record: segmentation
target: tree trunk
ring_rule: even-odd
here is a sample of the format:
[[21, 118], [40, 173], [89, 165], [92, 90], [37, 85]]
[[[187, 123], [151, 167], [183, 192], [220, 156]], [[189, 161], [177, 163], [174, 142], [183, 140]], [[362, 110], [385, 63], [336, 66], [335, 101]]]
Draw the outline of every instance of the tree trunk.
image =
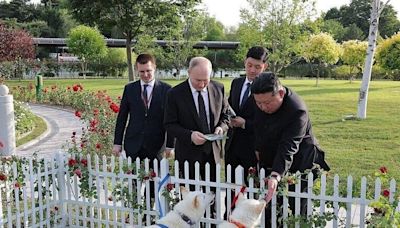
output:
[[372, 7], [370, 20], [370, 24], [368, 42], [367, 54], [363, 73], [362, 82], [359, 93], [357, 118], [363, 119], [367, 118], [366, 117], [368, 94], [369, 85], [371, 77], [372, 66], [373, 64], [373, 59], [376, 46], [376, 41], [377, 37], [380, 13], [381, 13], [386, 4], [388, 4], [389, 0], [384, 5], [380, 6], [380, 0], [372, 0]]
[[132, 49], [131, 45], [132, 37], [130, 32], [128, 32], [126, 38], [126, 49], [127, 57], [128, 75], [129, 81], [135, 81], [135, 78], [132, 65]]

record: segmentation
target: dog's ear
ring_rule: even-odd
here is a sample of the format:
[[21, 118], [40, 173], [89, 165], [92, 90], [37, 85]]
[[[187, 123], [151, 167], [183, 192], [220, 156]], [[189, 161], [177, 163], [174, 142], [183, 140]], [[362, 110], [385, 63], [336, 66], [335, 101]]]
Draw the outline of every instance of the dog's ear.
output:
[[199, 208], [200, 206], [200, 202], [199, 195], [196, 195], [193, 201], [193, 208]]
[[182, 195], [182, 199], [186, 198], [186, 197], [189, 192], [184, 186], [180, 186], [180, 191]]
[[259, 203], [256, 210], [258, 214], [261, 214], [264, 209], [266, 206], [266, 201], [264, 200], [259, 200]]

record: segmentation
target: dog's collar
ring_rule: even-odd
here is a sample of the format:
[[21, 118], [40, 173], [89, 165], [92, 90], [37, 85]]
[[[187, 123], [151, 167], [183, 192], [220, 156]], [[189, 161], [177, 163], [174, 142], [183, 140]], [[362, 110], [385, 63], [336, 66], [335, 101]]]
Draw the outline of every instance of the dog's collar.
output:
[[167, 228], [169, 227], [162, 224], [154, 224], [162, 228]]
[[178, 213], [180, 215], [181, 219], [187, 223], [187, 224], [191, 226], [196, 224], [196, 221], [191, 220], [188, 216], [183, 213], [180, 212], [175, 210], [177, 214]]
[[229, 219], [229, 222], [233, 224], [238, 228], [246, 228], [246, 226], [239, 222], [231, 219]]

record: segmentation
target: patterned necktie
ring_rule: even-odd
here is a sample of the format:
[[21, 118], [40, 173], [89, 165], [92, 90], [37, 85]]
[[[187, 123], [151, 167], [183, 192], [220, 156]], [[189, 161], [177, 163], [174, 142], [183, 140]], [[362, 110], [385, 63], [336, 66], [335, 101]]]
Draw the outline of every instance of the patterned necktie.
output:
[[207, 117], [206, 113], [204, 100], [202, 96], [201, 91], [198, 91], [198, 99], [199, 113], [199, 117], [201, 124], [201, 128], [202, 126], [203, 133], [210, 133], [210, 129], [208, 124]]
[[144, 84], [143, 87], [142, 95], [146, 110], [147, 113], [148, 107], [148, 95], [147, 90], [148, 84]]
[[242, 108], [244, 104], [245, 104], [250, 94], [250, 90], [251, 84], [249, 81], [246, 85], [247, 87], [244, 93], [240, 104], [240, 108]]

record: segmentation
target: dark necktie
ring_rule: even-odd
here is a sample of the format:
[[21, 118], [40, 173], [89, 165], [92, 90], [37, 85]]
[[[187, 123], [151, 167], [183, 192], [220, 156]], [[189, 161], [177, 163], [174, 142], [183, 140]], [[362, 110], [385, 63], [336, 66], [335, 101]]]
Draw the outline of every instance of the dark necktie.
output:
[[204, 100], [202, 96], [201, 91], [198, 91], [198, 99], [199, 113], [199, 117], [201, 124], [202, 129], [205, 134], [210, 132], [209, 126], [207, 121], [207, 117], [206, 113]]
[[147, 90], [148, 84], [144, 84], [143, 87], [142, 95], [145, 106], [146, 112], [147, 114], [148, 106], [148, 97]]
[[240, 107], [241, 109], [247, 100], [250, 94], [250, 90], [251, 84], [249, 81], [246, 85], [247, 87], [243, 95], [242, 100], [240, 104]]

